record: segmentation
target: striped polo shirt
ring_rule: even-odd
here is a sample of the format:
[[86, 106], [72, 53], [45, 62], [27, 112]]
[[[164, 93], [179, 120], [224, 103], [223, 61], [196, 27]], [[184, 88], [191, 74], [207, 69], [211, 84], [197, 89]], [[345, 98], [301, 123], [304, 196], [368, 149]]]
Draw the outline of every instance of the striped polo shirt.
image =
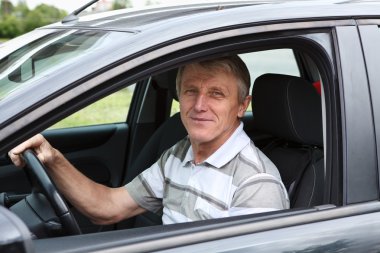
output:
[[133, 199], [143, 208], [156, 213], [162, 211], [162, 218], [163, 224], [168, 224], [248, 214], [271, 211], [289, 208], [289, 201], [287, 192], [282, 182], [278, 171], [274, 164], [257, 148], [243, 130], [243, 122], [224, 144], [201, 164], [195, 164], [191, 146], [188, 136], [163, 153], [157, 162], [147, 169], [125, 186]]

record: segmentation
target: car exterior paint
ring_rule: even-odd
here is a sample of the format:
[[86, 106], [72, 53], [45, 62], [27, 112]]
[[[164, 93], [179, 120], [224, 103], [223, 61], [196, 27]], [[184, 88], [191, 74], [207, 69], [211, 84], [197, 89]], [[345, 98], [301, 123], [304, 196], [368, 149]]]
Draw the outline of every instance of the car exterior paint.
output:
[[[249, 43], [262, 41], [292, 43], [313, 52], [323, 59], [321, 72], [326, 77], [324, 91], [325, 107], [325, 167], [334, 169], [326, 179], [337, 183], [323, 193], [331, 203], [306, 209], [285, 211], [257, 217], [250, 216], [229, 218], [218, 221], [207, 221], [131, 230], [115, 231], [85, 235], [43, 239], [25, 243], [24, 252], [144, 252], [315, 252], [367, 252], [378, 251], [380, 230], [379, 173], [379, 122], [378, 103], [380, 75], [377, 70], [377, 61], [380, 57], [377, 46], [380, 41], [380, 4], [373, 1], [358, 3], [354, 1], [295, 1], [280, 3], [260, 4], [253, 2], [218, 4], [193, 5], [133, 11], [128, 10], [79, 18], [78, 22], [59, 23], [44, 27], [15, 40], [0, 45], [0, 55], [6, 56], [33, 40], [51, 33], [72, 34], [84, 32], [103, 33], [109, 40], [92, 51], [62, 65], [53, 71], [24, 84], [14, 91], [7, 91], [0, 101], [0, 154], [4, 153], [20, 141], [103, 95], [117, 89], [119, 84], [108, 87], [103, 86], [105, 82], [123, 76], [126, 82], [135, 82], [148, 73], [171, 67], [202, 54], [211, 54], [215, 48], [209, 44], [216, 43], [217, 47], [224, 48], [218, 42], [251, 36]], [[61, 113], [67, 103], [75, 104]], [[7, 220], [6, 216], [0, 212], [0, 219]], [[243, 39], [239, 44], [243, 49], [245, 45]], [[66, 245], [61, 250], [56, 245]], [[7, 232], [0, 228], [0, 235]], [[192, 51], [185, 55], [186, 50]]]

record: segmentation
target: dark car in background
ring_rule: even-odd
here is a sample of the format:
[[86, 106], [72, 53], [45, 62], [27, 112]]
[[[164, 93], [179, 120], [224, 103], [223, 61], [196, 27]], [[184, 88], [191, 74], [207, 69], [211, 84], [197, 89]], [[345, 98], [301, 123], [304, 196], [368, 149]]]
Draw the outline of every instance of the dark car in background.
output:
[[[380, 58], [380, 3], [373, 1], [247, 1], [211, 3], [121, 10], [85, 16], [72, 15], [61, 22], [43, 27], [0, 45], [0, 193], [0, 252], [377, 252], [380, 248], [379, 157], [380, 153], [380, 74], [378, 62]], [[19, 143], [40, 132], [78, 168], [86, 175], [97, 182], [113, 187], [127, 183], [156, 160], [162, 152], [187, 135], [178, 116], [178, 105], [175, 88], [177, 67], [190, 62], [227, 54], [238, 54], [246, 62], [251, 74], [253, 103], [243, 119], [245, 130], [255, 143], [278, 167], [291, 199], [291, 208], [287, 210], [162, 226], [159, 215], [149, 213], [109, 226], [94, 225], [63, 199], [31, 151], [23, 154], [29, 165], [24, 170], [14, 167], [7, 157], [7, 152]]]

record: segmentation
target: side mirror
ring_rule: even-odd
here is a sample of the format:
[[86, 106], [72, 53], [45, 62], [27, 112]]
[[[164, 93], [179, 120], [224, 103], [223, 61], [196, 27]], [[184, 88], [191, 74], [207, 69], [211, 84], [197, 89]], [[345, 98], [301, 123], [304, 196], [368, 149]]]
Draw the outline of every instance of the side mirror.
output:
[[32, 241], [32, 236], [26, 225], [14, 214], [10, 211], [2, 206], [0, 206], [0, 252], [5, 253], [17, 252], [24, 253], [34, 253], [34, 247]]

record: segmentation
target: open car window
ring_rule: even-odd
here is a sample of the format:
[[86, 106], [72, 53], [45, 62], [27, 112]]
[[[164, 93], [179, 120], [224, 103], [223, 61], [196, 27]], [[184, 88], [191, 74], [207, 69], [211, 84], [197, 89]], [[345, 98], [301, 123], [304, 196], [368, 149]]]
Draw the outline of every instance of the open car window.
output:
[[239, 55], [243, 60], [246, 64], [250, 72], [251, 76], [251, 82], [253, 83], [256, 78], [263, 74], [267, 73], [288, 74], [286, 75], [300, 76], [300, 71], [294, 53], [292, 49], [285, 48], [283, 49], [274, 49], [242, 54]]
[[114, 93], [82, 109], [50, 127], [52, 129], [64, 128], [86, 126], [106, 124], [119, 123], [125, 122], [127, 118], [135, 86], [136, 85], [130, 85], [130, 86]]

